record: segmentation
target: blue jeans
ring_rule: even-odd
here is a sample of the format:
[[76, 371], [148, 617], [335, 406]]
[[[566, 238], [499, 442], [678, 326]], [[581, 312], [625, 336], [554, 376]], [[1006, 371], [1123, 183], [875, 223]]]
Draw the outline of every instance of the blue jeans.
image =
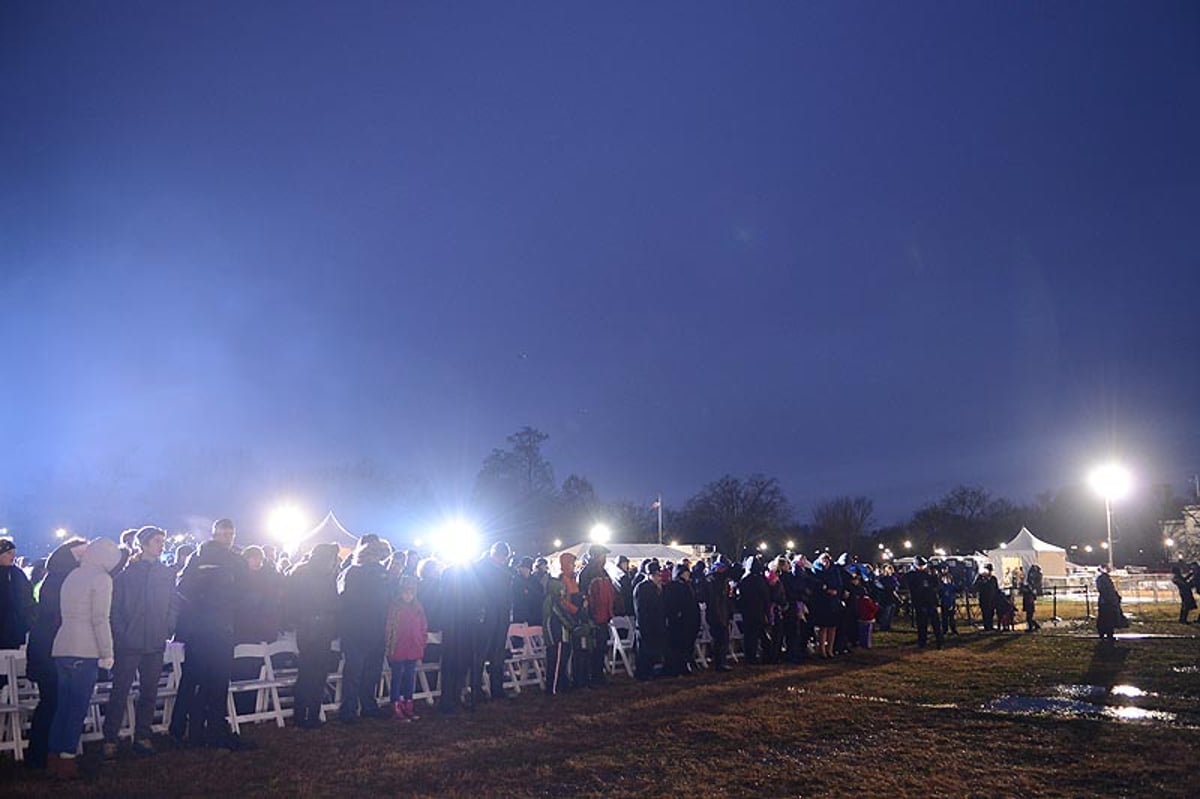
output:
[[393, 703], [402, 700], [412, 700], [415, 688], [415, 676], [417, 660], [404, 660], [402, 661], [389, 661], [392, 673], [390, 687], [390, 698]]
[[76, 755], [85, 719], [98, 675], [98, 660], [93, 658], [55, 657], [58, 685], [57, 705], [49, 736], [49, 752], [59, 754]]

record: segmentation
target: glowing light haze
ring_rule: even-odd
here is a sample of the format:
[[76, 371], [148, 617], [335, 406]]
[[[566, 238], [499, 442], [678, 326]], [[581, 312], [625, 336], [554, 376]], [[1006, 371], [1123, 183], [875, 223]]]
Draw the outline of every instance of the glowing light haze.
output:
[[273, 497], [291, 496], [317, 516], [332, 507], [352, 530], [428, 529], [440, 513], [463, 507], [483, 458], [521, 424], [543, 429], [558, 476], [586, 475], [603, 498], [679, 504], [722, 473], [776, 475], [799, 510], [833, 494], [869, 495], [886, 524], [962, 482], [1021, 500], [1079, 478], [1101, 454], [1118, 450], [1145, 485], [1192, 475], [1200, 447], [1195, 301], [1200, 292], [1200, 70], [1197, 3], [804, 3], [70, 3], [49, 1], [0, 5], [0, 452], [0, 524], [18, 533], [112, 533], [143, 521], [191, 531], [227, 514], [250, 541]]

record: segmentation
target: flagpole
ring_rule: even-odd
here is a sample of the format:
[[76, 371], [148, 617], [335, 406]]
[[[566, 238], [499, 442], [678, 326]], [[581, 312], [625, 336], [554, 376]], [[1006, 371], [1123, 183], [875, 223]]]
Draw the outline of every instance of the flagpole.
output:
[[657, 500], [657, 511], [658, 533], [658, 542], [661, 547], [663, 541], [663, 519], [662, 498], [660, 493]]

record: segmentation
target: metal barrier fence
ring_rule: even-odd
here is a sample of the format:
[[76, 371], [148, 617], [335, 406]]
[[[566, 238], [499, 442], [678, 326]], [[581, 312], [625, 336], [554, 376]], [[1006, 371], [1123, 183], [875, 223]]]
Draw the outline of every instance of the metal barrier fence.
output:
[[[1078, 575], [1069, 577], [1045, 577], [1037, 601], [1037, 616], [1040, 620], [1053, 619], [1092, 619], [1095, 615], [1098, 596], [1093, 575]], [[1178, 604], [1180, 600], [1178, 591], [1172, 582], [1170, 574], [1117, 574], [1112, 576], [1123, 605]], [[965, 594], [956, 602], [958, 619], [969, 623], [979, 622], [981, 616], [976, 594]], [[1006, 586], [1001, 589], [1015, 607], [1017, 619], [1022, 618], [1022, 598], [1017, 587]], [[903, 596], [901, 615], [912, 618], [907, 596]]]

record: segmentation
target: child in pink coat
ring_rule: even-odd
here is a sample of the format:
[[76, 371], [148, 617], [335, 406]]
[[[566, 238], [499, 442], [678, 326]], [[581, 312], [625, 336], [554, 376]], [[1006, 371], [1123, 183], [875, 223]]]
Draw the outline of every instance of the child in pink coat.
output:
[[396, 718], [406, 721], [412, 721], [418, 718], [414, 711], [413, 697], [417, 664], [423, 659], [428, 628], [426, 616], [422, 606], [416, 597], [418, 581], [410, 575], [404, 575], [389, 609], [386, 632], [386, 650], [392, 676], [390, 694]]

